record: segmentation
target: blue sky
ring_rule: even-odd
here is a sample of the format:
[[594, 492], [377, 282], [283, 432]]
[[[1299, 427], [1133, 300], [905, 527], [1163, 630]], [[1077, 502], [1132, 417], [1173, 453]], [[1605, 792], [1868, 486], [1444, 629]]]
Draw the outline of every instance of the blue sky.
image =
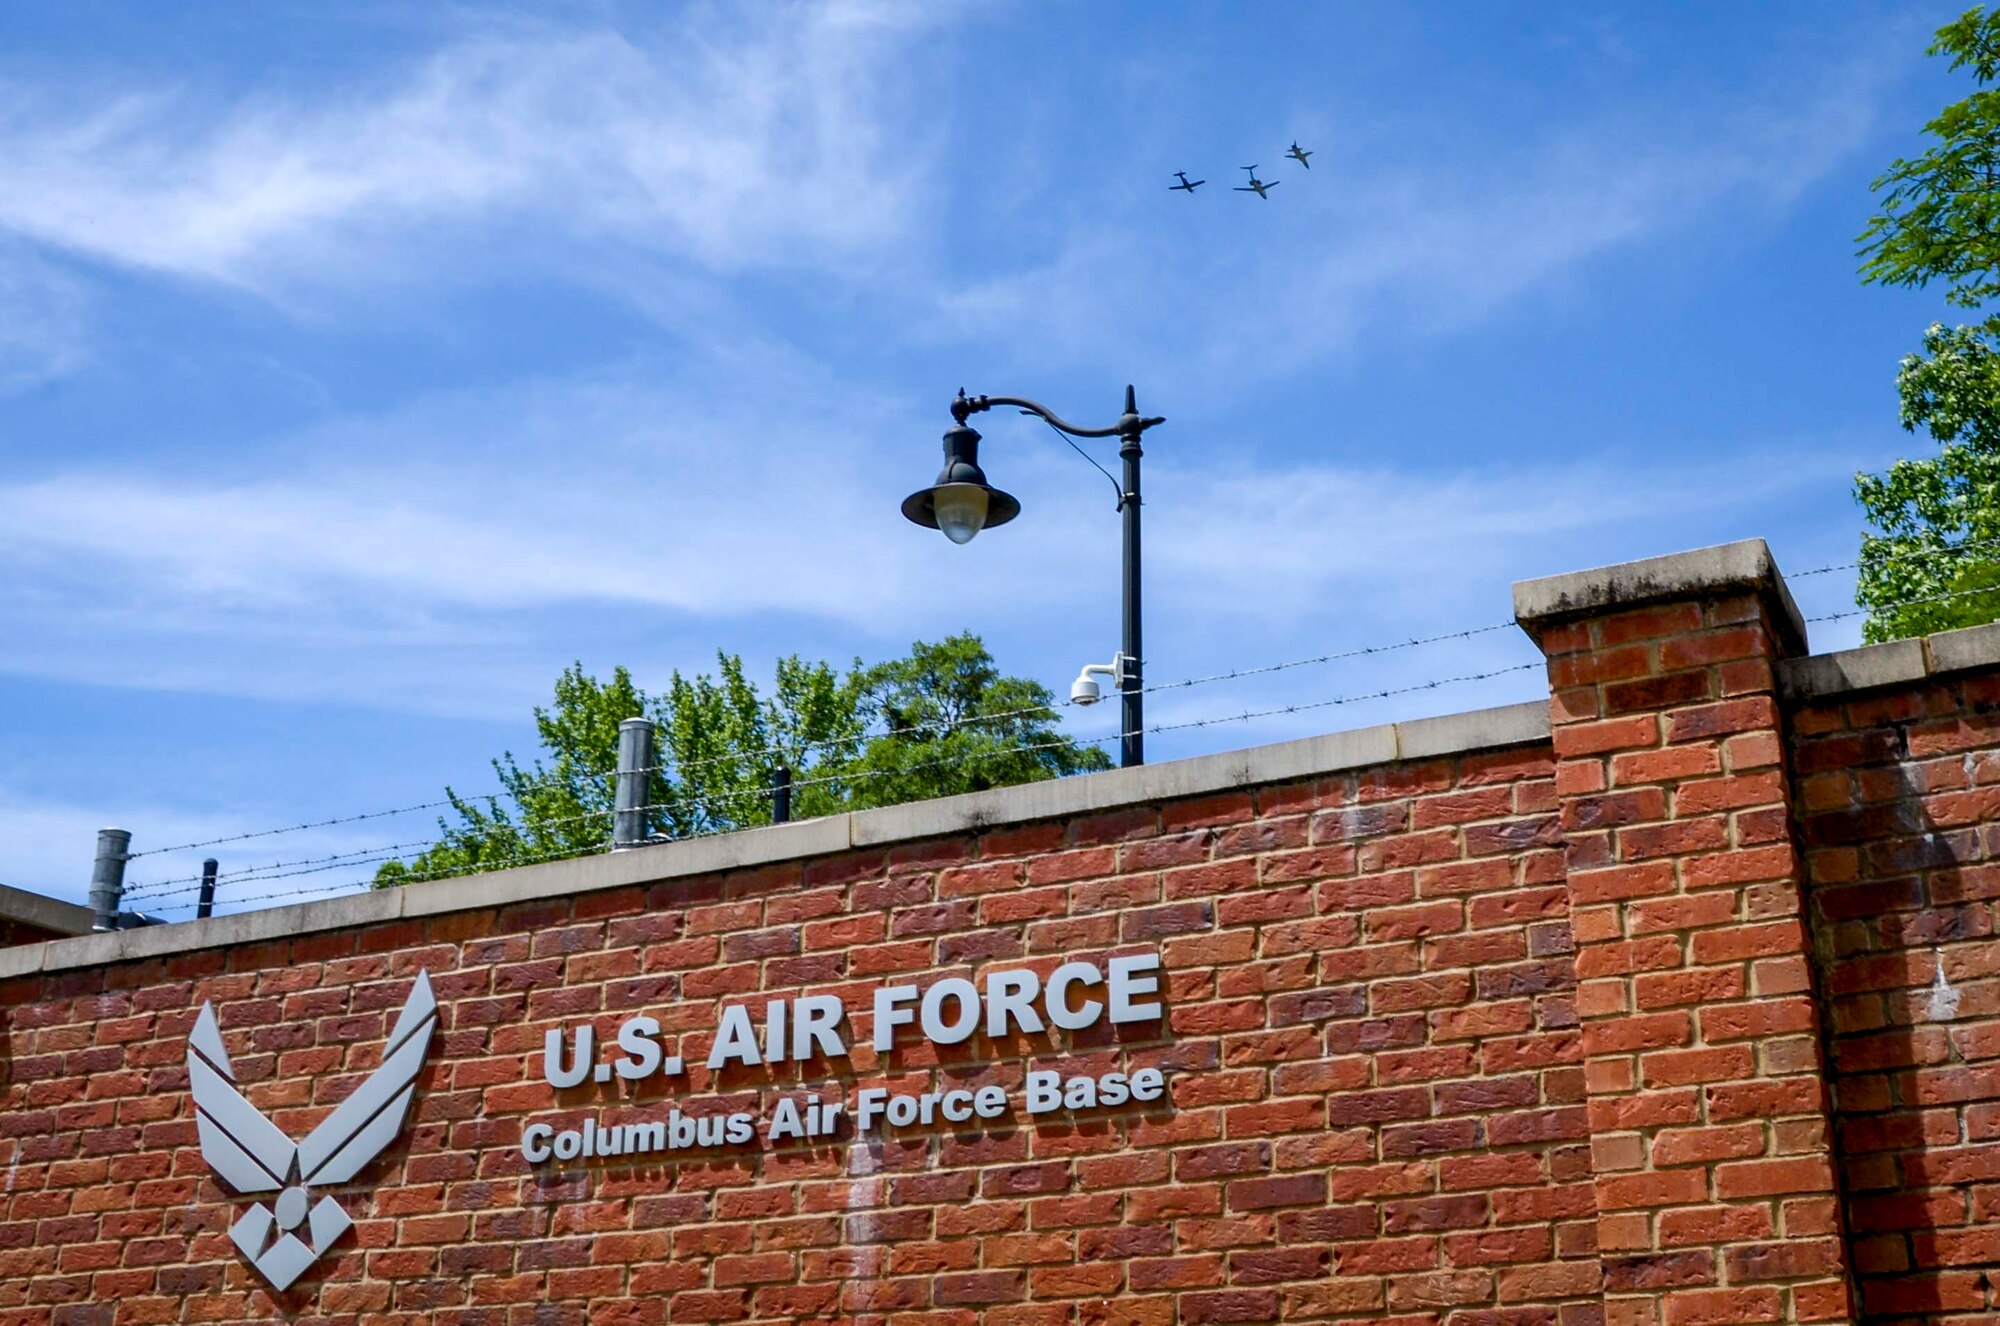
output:
[[[983, 632], [1004, 665], [1056, 688], [1116, 648], [1118, 527], [1105, 482], [1046, 431], [1008, 413], [982, 418], [988, 475], [1024, 500], [1022, 518], [959, 549], [900, 520], [898, 500], [932, 476], [953, 390], [1031, 395], [1084, 424], [1110, 421], [1127, 381], [1167, 424], [1148, 435], [1148, 672], [1158, 682], [1503, 620], [1511, 580], [1758, 534], [1792, 571], [1851, 560], [1859, 529], [1850, 476], [1926, 445], [1896, 427], [1893, 366], [1944, 308], [1935, 296], [1859, 287], [1853, 250], [1874, 177], [1965, 84], [1921, 51], [1958, 5], [969, 4], [137, 6], [79, 2], [0, 10], [0, 881], [81, 900], [99, 825], [131, 828], [138, 849], [490, 789], [489, 757], [533, 746], [527, 713], [570, 659], [656, 683], [732, 649], [763, 673], [777, 654], [876, 659], [961, 628]], [[1536, 655], [1512, 632], [1159, 695], [1148, 720], [1177, 724], [1508, 667]], [[1542, 695], [1535, 673], [1154, 737], [1153, 759]], [[229, 846], [224, 869], [422, 837], [420, 814]], [[1851, 607], [1846, 572], [1796, 582], [1808, 615]], [[1268, 201], [1227, 191], [1247, 162], [1283, 183]], [[177, 873], [200, 852], [134, 862], [133, 883]], [[1853, 619], [1814, 627], [1816, 649], [1856, 643]], [[1192, 198], [1165, 190], [1176, 169], [1212, 182]], [[1309, 174], [1279, 155], [1294, 137], [1317, 151]], [[1086, 736], [1115, 727], [1108, 705], [1071, 723]]]

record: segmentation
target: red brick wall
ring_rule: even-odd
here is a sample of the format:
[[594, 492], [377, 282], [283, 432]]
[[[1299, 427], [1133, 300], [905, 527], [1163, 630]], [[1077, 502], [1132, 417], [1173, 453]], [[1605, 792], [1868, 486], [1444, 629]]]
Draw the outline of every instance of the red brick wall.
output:
[[[1991, 1323], [2000, 1319], [2000, 938], [1995, 937], [2000, 871], [2000, 678], [1988, 674], [1802, 708], [1792, 716], [1793, 758], [1830, 1031], [1840, 1164], [1865, 1318], [1873, 1323]], [[1941, 969], [1947, 989], [1934, 991]]]
[[[1533, 745], [774, 868], [6, 982], [5, 1111], [0, 1117], [0, 1326], [288, 1320], [618, 1326], [690, 1322], [1202, 1323], [1332, 1319], [1436, 1326], [1596, 1326], [1603, 1319], [1570, 940], [1550, 750]], [[1169, 1027], [1133, 1024], [1069, 1047], [976, 1041], [943, 1063], [917, 1039], [880, 1066], [859, 1048], [847, 1083], [1018, 1082], [1030, 1063], [1170, 1068], [1174, 1108], [1104, 1111], [1077, 1122], [893, 1132], [868, 1142], [553, 1166], [532, 1177], [515, 1146], [529, 1116], [660, 1114], [661, 1100], [621, 1106], [614, 1086], [553, 1091], [538, 1071], [545, 1028], [587, 1018], [606, 1036], [630, 1012], [655, 1012], [693, 1064], [725, 1003], [801, 991], [844, 991], [855, 1010], [885, 978], [1149, 950], [1165, 956]], [[245, 1092], [296, 1138], [353, 1088], [419, 968], [429, 968], [444, 1011], [411, 1130], [339, 1197], [358, 1229], [286, 1293], [267, 1291], [224, 1233], [240, 1211], [197, 1153], [182, 1056], [199, 1005], [213, 999]], [[712, 1082], [694, 1068], [688, 1094], [739, 1109], [794, 1082], [739, 1068]]]

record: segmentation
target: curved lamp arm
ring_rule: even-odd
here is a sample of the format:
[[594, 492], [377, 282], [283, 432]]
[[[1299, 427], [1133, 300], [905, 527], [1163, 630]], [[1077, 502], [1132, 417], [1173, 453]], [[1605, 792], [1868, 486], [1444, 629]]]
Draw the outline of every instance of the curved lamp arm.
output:
[[1137, 414], [1133, 387], [1127, 386], [1125, 414], [1110, 427], [1098, 429], [1081, 428], [1069, 423], [1040, 403], [1024, 398], [1001, 395], [968, 397], [961, 390], [951, 406], [951, 414], [962, 426], [971, 414], [982, 412], [997, 406], [1013, 406], [1038, 416], [1063, 433], [1080, 438], [1136, 437], [1146, 429], [1164, 422], [1164, 417], [1142, 417]]

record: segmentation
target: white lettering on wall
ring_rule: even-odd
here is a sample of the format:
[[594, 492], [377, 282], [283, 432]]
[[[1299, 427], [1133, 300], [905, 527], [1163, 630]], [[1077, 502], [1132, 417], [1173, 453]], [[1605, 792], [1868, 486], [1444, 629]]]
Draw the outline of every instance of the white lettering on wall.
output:
[[[939, 1046], [963, 1044], [982, 1030], [994, 1040], [1013, 1034], [1041, 1035], [1051, 1028], [1079, 1032], [1106, 1018], [1115, 1025], [1159, 1019], [1163, 1013], [1158, 953], [1116, 956], [1101, 964], [1080, 960], [1061, 963], [1044, 979], [1032, 968], [988, 971], [980, 981], [949, 975], [924, 986], [900, 984], [877, 988], [872, 999], [871, 1045], [881, 1054], [894, 1050], [901, 1028], [916, 1027], [923, 1038]], [[850, 1041], [842, 1034], [848, 1011], [839, 995], [820, 994], [771, 1000], [756, 1010], [742, 1004], [725, 1005], [720, 1011], [715, 1038], [704, 1063], [710, 1069], [846, 1058]], [[543, 1074], [552, 1086], [565, 1090], [587, 1082], [634, 1081], [683, 1073], [683, 1058], [668, 1053], [661, 1021], [643, 1013], [626, 1019], [614, 1033], [615, 1059], [599, 1062], [600, 1042], [591, 1024], [546, 1032]]]

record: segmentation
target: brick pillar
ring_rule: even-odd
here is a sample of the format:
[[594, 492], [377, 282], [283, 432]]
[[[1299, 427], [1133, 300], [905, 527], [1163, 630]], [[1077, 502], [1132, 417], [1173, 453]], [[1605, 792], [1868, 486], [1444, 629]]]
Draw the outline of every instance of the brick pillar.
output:
[[1722, 1326], [1731, 1322], [1853, 1322], [1810, 953], [1774, 664], [1804, 650], [1804, 625], [1761, 539], [1516, 585], [1516, 616], [1546, 654], [1584, 1050], [1607, 1326]]

